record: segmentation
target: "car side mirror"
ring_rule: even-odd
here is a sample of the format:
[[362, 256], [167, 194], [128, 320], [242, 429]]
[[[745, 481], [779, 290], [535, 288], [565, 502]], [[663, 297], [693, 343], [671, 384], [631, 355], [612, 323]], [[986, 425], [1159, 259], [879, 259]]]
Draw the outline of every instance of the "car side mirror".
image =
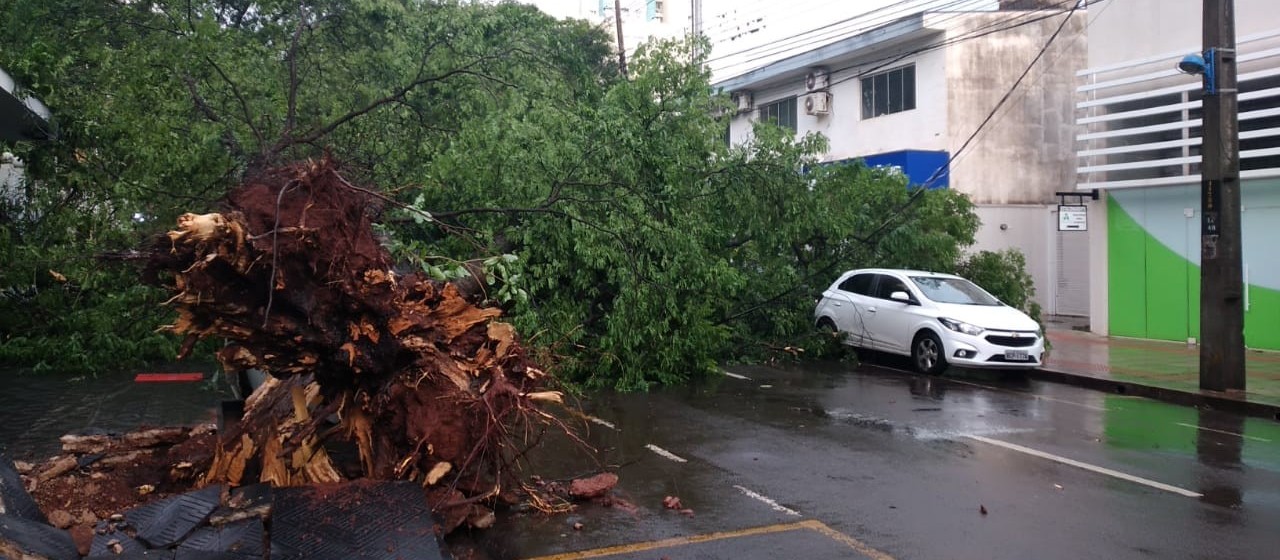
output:
[[909, 304], [913, 303], [911, 298], [906, 292], [902, 291], [895, 291], [890, 294], [890, 298], [891, 300]]

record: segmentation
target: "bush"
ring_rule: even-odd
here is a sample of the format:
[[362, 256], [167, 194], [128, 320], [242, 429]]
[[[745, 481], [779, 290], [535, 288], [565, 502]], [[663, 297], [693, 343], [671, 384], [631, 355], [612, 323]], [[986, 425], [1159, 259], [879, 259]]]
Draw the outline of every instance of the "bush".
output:
[[1041, 307], [1031, 299], [1035, 295], [1034, 283], [1030, 275], [1026, 270], [1026, 261], [1024, 255], [1015, 248], [1001, 251], [980, 251], [962, 260], [957, 267], [958, 274], [976, 283], [1008, 305], [1024, 311], [1036, 321], [1041, 322]]

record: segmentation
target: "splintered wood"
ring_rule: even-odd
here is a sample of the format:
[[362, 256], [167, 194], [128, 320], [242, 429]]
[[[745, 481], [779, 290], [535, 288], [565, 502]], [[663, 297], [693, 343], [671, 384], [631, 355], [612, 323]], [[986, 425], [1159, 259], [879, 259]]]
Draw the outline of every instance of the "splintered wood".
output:
[[[217, 356], [227, 370], [261, 369], [274, 377], [248, 400], [243, 421], [219, 437], [218, 448], [204, 476], [205, 484], [266, 482], [284, 486], [362, 478], [413, 480], [424, 485], [431, 500], [472, 507], [478, 498], [517, 488], [515, 460], [527, 444], [510, 436], [545, 429], [550, 417], [536, 409], [536, 403], [559, 402], [559, 394], [541, 390], [545, 375], [530, 364], [512, 326], [498, 321], [500, 309], [475, 306], [452, 284], [441, 284], [417, 274], [398, 275], [371, 227], [378, 199], [348, 183], [328, 160], [284, 167], [250, 180], [229, 195], [225, 212], [182, 215], [175, 230], [156, 242], [146, 278], [169, 289], [177, 318], [167, 329], [184, 338], [183, 356], [201, 339], [211, 338], [224, 343]], [[76, 443], [91, 449], [97, 442]], [[484, 513], [467, 510], [467, 518]]]

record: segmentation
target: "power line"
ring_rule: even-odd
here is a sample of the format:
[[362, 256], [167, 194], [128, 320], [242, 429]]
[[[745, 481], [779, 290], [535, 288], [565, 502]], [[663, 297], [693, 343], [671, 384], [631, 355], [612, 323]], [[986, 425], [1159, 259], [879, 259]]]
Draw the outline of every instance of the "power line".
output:
[[[872, 67], [850, 76], [831, 81], [829, 87], [855, 79], [861, 78], [908, 58], [969, 40], [975, 39], [1055, 17], [1068, 10], [1046, 14], [1041, 11], [1027, 11], [1006, 20], [994, 21], [952, 37], [911, 50], [878, 58], [863, 60], [851, 65], [828, 70], [829, 75], [834, 75], [845, 71], [873, 65]], [[958, 13], [937, 23], [971, 15], [971, 13]], [[1064, 0], [1056, 6], [1064, 6], [1069, 3], [1077, 2], [1080, 0]], [[1096, 3], [1102, 0], [1091, 0], [1088, 4]]]
[[[731, 68], [746, 66], [750, 67], [755, 63], [765, 59], [774, 57], [785, 52], [798, 50], [798, 46], [790, 46], [800, 42], [810, 41], [814, 38], [808, 37], [798, 37], [780, 46], [784, 47], [768, 53], [764, 53], [749, 59], [734, 62], [720, 68], [721, 72]], [[891, 24], [893, 21], [877, 21], [876, 23], [859, 28], [836, 30], [826, 33], [824, 39], [836, 39], [842, 35], [852, 36]], [[935, 26], [941, 26], [947, 22], [968, 16], [979, 12], [971, 11], [947, 11], [949, 15], [942, 17], [931, 23]], [[838, 69], [840, 71], [855, 67], [857, 65]], [[986, 4], [986, 0], [976, 0], [978, 2]], [[962, 0], [961, 3], [975, 0], [966, 0]], [[828, 41], [823, 44], [828, 44], [835, 41]], [[921, 14], [928, 12], [914, 12]]]
[[[992, 120], [1001, 108], [1013, 95], [1026, 77], [1045, 54], [1060, 34], [1075, 13], [1082, 5], [1087, 6], [1082, 0], [1076, 2], [1063, 18], [1058, 27], [1023, 71], [1011, 87], [1001, 98], [975, 130], [961, 145], [958, 149], [949, 156], [945, 165], [938, 168], [927, 181], [918, 188], [901, 208], [893, 213], [883, 224], [870, 234], [861, 240], [865, 243], [869, 243], [919, 200], [930, 185], [940, 177], [944, 167], [949, 168], [952, 162], [962, 155], [971, 143]], [[1095, 3], [1103, 0], [1092, 0]]]
[[[1064, 0], [1055, 5], [1062, 6], [1070, 3], [1074, 5], [1070, 9], [1048, 14], [1034, 16], [1039, 11], [1029, 11], [1008, 20], [992, 22], [956, 36], [903, 53], [860, 62], [857, 64], [831, 70], [831, 74], [864, 66], [868, 64], [881, 63], [870, 68], [838, 80], [832, 80], [828, 86], [834, 86], [855, 79], [861, 78], [911, 57], [957, 44], [1052, 18], [1067, 12], [1073, 13], [1082, 5], [1090, 5], [1103, 0]], [[1024, 21], [1012, 22], [1020, 18]]]
[[[939, 0], [902, 0], [897, 2], [883, 6], [877, 9], [862, 13], [837, 21], [800, 32], [782, 40], [785, 44], [790, 44], [811, 39], [813, 35], [823, 33], [830, 29], [861, 20], [864, 20], [877, 14], [903, 14], [912, 12], [920, 6], [905, 7], [910, 4], [937, 3]], [[776, 43], [764, 44], [746, 48], [736, 51], [717, 55], [706, 61], [710, 63], [727, 58], [744, 54], [759, 50], [777, 47], [780, 44]], [[942, 6], [958, 5], [971, 2], [986, 2], [990, 0], [947, 0]], [[857, 30], [868, 29], [882, 24], [877, 23], [861, 28], [852, 28]]]
[[[1077, 37], [1085, 35], [1092, 23], [1094, 21], [1111, 6], [1114, 5], [1114, 1], [1103, 4], [1096, 14], [1094, 14], [1092, 19], [1087, 20], [1081, 31], [1077, 33]], [[1064, 55], [1065, 51], [1061, 51], [1049, 60], [1050, 65]], [[1038, 84], [1046, 74], [1040, 73], [1030, 85], [1034, 86]], [[992, 124], [999, 123], [1003, 117], [1009, 114], [1007, 111], [1002, 113], [993, 120]], [[1026, 96], [1026, 88], [1020, 95], [1019, 99]], [[1094, 0], [1086, 5], [1091, 5], [1097, 3], [1101, 0]], [[958, 162], [964, 158], [960, 157], [956, 161]]]

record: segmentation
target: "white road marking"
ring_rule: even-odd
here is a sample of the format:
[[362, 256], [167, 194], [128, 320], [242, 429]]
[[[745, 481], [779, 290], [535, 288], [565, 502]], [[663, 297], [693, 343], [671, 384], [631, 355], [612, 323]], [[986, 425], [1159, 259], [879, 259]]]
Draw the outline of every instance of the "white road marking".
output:
[[1181, 488], [1098, 466], [1093, 465], [1014, 444], [981, 436], [969, 435], [968, 438], [978, 441], [1049, 460], [1136, 483], [1192, 498], [1200, 498], [1202, 494]]
[[1177, 425], [1221, 434], [1230, 435], [1252, 440], [1264, 442], [1271, 442], [1272, 440], [1223, 430], [1219, 430], [1195, 425], [1184, 423], [1174, 423]]
[[687, 460], [653, 444], [647, 444], [646, 448], [663, 457], [670, 460], [681, 463], [687, 462]]
[[774, 500], [744, 487], [740, 485], [734, 485], [734, 487], [742, 492], [747, 496], [762, 502], [770, 506], [773, 510], [794, 516], [802, 515], [796, 511], [779, 504]]
[[724, 375], [737, 379], [742, 380], [750, 380], [750, 378], [746, 376], [739, 374], [730, 372], [726, 370], [727, 371], [723, 371]]
[[952, 378], [947, 378], [946, 381], [985, 389], [995, 391], [1020, 395], [1037, 400], [1041, 400], [1065, 404], [1098, 411], [1107, 411], [1108, 409], [1104, 407], [1061, 399], [1036, 394], [1017, 391], [970, 382]]
[[614, 430], [618, 430], [618, 428], [613, 424], [600, 418], [589, 415], [585, 417], [590, 421], [594, 423]]

